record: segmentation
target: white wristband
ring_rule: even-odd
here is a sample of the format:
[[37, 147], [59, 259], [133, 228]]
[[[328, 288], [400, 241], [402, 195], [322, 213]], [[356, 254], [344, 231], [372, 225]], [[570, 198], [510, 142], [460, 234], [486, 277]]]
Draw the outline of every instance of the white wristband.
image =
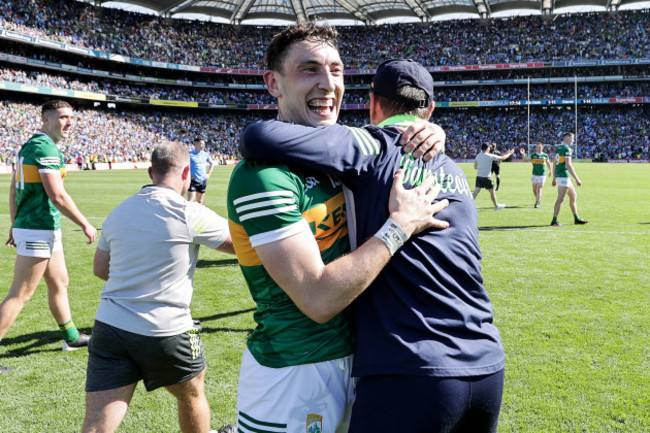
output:
[[406, 242], [408, 238], [399, 224], [393, 220], [389, 218], [379, 231], [374, 236], [378, 238], [384, 242], [390, 252], [391, 256]]

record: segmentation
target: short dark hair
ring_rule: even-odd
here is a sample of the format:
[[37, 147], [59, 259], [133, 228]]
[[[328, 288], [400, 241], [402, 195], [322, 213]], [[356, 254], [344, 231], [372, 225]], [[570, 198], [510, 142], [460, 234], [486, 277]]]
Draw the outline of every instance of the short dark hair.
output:
[[275, 35], [267, 48], [265, 55], [265, 62], [268, 70], [282, 71], [283, 62], [289, 48], [293, 43], [300, 42], [305, 40], [321, 42], [329, 45], [338, 50], [339, 42], [339, 36], [337, 31], [332, 27], [328, 25], [319, 25], [314, 22], [298, 22], [297, 24], [287, 27], [281, 32]]
[[567, 132], [563, 133], [563, 134], [561, 138], [564, 139], [564, 138], [569, 136], [573, 136], [575, 135], [571, 132]]
[[187, 147], [182, 143], [175, 141], [164, 141], [156, 146], [152, 153], [151, 162], [153, 175], [160, 178], [164, 177], [175, 169], [184, 167], [189, 161], [189, 153]]
[[50, 100], [43, 104], [41, 112], [44, 114], [49, 111], [57, 110], [63, 108], [68, 108], [73, 109], [72, 105], [65, 101], [61, 100]]
[[397, 99], [390, 99], [374, 93], [375, 97], [387, 118], [399, 114], [406, 114], [411, 115], [428, 121], [429, 113], [429, 107], [421, 107], [421, 100], [428, 98], [425, 91], [416, 87], [408, 85], [403, 85], [396, 90]]
[[491, 145], [488, 143], [483, 143], [481, 147], [482, 152], [483, 151], [490, 148]]

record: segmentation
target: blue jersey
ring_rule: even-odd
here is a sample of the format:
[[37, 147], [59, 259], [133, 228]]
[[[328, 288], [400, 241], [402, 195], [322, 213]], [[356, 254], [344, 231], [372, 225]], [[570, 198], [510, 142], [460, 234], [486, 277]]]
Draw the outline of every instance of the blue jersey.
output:
[[[404, 154], [398, 143], [401, 133], [395, 126], [352, 128], [338, 125], [312, 128], [273, 120], [256, 122], [246, 127], [240, 138], [240, 151], [244, 157], [285, 163], [340, 176], [349, 193], [346, 197], [351, 241], [360, 243], [374, 235], [388, 218], [388, 201], [394, 173], [400, 166], [405, 172], [405, 187], [412, 187], [420, 183], [426, 176], [433, 175], [442, 188], [437, 200], [448, 199], [451, 204], [436, 217], [450, 222], [450, 227], [444, 230], [430, 229], [414, 236], [396, 253], [374, 282], [354, 303], [355, 345], [353, 375], [358, 376], [389, 374], [423, 375], [445, 377], [475, 376], [495, 373], [505, 366], [505, 357], [499, 333], [494, 325], [491, 303], [484, 287], [481, 272], [476, 209], [471, 189], [461, 168], [445, 155], [439, 155], [427, 163]], [[411, 116], [395, 116], [384, 122], [389, 125], [407, 126], [415, 119]]]
[[190, 156], [190, 164], [191, 178], [198, 182], [204, 182], [206, 179], [206, 164], [210, 164], [211, 160], [209, 153], [205, 151], [195, 152], [197, 151], [193, 150], [189, 152]]

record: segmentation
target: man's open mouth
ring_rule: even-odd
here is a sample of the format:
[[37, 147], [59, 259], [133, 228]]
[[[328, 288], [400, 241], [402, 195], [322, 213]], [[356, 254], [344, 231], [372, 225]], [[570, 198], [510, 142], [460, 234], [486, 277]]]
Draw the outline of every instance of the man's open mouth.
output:
[[326, 100], [312, 100], [308, 102], [308, 106], [311, 111], [321, 114], [326, 114], [332, 112], [334, 109], [334, 99], [328, 99]]

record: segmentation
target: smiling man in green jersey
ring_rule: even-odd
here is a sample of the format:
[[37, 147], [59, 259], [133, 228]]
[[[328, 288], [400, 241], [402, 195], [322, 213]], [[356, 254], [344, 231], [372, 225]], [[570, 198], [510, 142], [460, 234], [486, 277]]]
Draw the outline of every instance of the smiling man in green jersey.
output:
[[13, 281], [8, 294], [0, 306], [0, 339], [4, 336], [34, 292], [40, 280], [44, 278], [47, 286], [50, 309], [62, 332], [64, 351], [75, 350], [88, 344], [89, 337], [79, 332], [72, 321], [67, 290], [69, 278], [67, 272], [61, 239], [61, 214], [65, 215], [81, 228], [89, 243], [94, 242], [97, 232], [96, 228], [89, 223], [64, 188], [63, 181], [66, 172], [63, 155], [56, 146], [59, 141], [68, 137], [72, 127], [74, 116], [71, 105], [64, 101], [54, 100], [44, 104], [42, 108], [42, 128], [21, 147], [16, 171], [11, 181], [9, 202], [12, 227], [7, 245], [17, 247]]
[[558, 186], [558, 195], [555, 204], [553, 218], [550, 226], [558, 226], [562, 225], [558, 222], [558, 218], [564, 199], [568, 193], [570, 201], [570, 207], [574, 216], [574, 223], [577, 225], [588, 223], [588, 220], [581, 219], [578, 214], [577, 203], [577, 192], [571, 181], [571, 175], [575, 179], [577, 186], [583, 185], [572, 164], [572, 153], [571, 146], [574, 141], [574, 133], [567, 132], [562, 135], [562, 143], [557, 146], [555, 156], [555, 167], [552, 186]]

